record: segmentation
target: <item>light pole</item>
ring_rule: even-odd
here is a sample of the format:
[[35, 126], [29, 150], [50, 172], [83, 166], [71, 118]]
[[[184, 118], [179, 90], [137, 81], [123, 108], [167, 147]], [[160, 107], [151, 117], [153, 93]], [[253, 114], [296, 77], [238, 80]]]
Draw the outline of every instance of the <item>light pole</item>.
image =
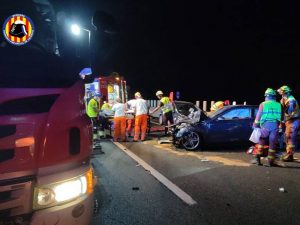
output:
[[88, 32], [88, 38], [89, 54], [89, 62], [91, 68], [91, 47], [90, 43], [91, 35], [91, 31], [87, 29], [83, 28], [82, 29], [79, 25], [75, 24], [72, 24], [71, 26], [71, 30], [74, 35], [79, 36], [81, 32], [81, 30]]

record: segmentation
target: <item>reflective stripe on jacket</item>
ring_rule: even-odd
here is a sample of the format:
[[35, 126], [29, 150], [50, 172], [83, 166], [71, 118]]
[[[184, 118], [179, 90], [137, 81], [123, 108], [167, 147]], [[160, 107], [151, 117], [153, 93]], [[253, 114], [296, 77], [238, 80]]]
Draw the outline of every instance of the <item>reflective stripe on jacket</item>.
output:
[[[300, 111], [298, 103], [296, 99], [291, 95], [285, 99], [284, 98], [283, 103], [285, 114], [285, 120], [287, 121], [293, 118], [295, 118], [300, 117]], [[290, 106], [291, 104], [295, 104], [294, 105], [293, 109], [290, 110]]]
[[96, 109], [93, 108], [97, 108], [97, 109], [99, 108], [99, 104], [96, 100], [92, 98], [88, 103], [88, 107], [86, 108], [88, 108], [87, 113], [89, 117], [94, 118], [98, 116], [98, 112], [94, 110]]
[[270, 100], [263, 102], [263, 106], [261, 114], [261, 117], [259, 121], [261, 125], [266, 122], [280, 122], [281, 120], [282, 111], [281, 110], [281, 105], [280, 103], [275, 101], [276, 100]]

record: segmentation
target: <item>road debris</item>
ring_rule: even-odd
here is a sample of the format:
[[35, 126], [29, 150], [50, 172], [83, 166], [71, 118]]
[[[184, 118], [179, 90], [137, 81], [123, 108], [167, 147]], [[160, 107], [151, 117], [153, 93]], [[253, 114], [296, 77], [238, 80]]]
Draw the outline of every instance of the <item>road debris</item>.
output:
[[205, 158], [201, 159], [201, 162], [208, 162], [209, 160]]
[[280, 192], [285, 193], [286, 193], [286, 191], [284, 187], [280, 187], [279, 190]]

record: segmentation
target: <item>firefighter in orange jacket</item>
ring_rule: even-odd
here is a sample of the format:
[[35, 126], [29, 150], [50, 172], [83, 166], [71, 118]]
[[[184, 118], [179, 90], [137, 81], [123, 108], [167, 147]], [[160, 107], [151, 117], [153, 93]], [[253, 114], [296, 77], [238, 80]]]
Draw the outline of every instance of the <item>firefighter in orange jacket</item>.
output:
[[286, 154], [282, 157], [282, 161], [284, 161], [288, 162], [293, 161], [294, 157], [293, 157], [296, 146], [296, 137], [299, 130], [300, 124], [300, 112], [299, 105], [297, 101], [291, 94], [292, 90], [288, 86], [284, 85], [277, 90], [278, 92], [282, 97], [281, 101], [280, 101], [282, 105], [284, 113], [285, 130], [286, 144]]

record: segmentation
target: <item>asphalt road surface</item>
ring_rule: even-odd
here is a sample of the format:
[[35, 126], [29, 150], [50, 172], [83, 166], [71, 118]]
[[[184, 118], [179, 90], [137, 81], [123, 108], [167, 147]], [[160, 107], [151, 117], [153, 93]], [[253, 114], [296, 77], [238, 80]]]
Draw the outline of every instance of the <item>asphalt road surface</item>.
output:
[[[99, 210], [93, 221], [93, 225], [111, 224], [146, 225], [166, 224], [185, 225], [189, 224], [238, 225], [253, 225], [257, 224], [268, 225], [292, 225], [300, 224], [300, 162], [286, 163], [284, 168], [267, 168], [263, 166], [250, 165], [249, 161], [252, 157], [244, 153], [246, 149], [236, 150], [213, 150], [202, 152], [189, 152], [175, 148], [167, 144], [158, 145], [156, 140], [140, 143], [123, 143], [125, 152], [110, 142], [102, 142], [104, 154], [98, 155], [92, 161], [100, 181], [96, 189], [96, 196], [99, 202]], [[196, 201], [196, 205], [188, 205], [140, 165], [126, 154], [126, 150], [133, 153], [152, 167]]]

